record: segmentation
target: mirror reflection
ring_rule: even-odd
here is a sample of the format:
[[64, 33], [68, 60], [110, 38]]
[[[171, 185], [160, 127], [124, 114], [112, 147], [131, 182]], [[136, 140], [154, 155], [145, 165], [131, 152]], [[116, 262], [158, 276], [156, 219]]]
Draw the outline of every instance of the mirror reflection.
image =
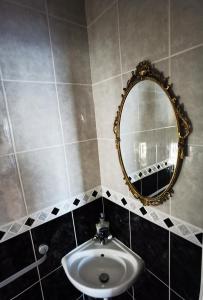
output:
[[176, 117], [173, 107], [167, 95], [160, 85], [150, 79], [146, 79], [136, 84], [130, 91], [126, 99], [121, 116], [120, 127], [120, 147], [123, 164], [129, 179], [138, 192], [143, 196], [151, 197], [155, 197], [162, 193], [167, 187], [173, 175], [176, 165], [178, 154], [178, 133]]

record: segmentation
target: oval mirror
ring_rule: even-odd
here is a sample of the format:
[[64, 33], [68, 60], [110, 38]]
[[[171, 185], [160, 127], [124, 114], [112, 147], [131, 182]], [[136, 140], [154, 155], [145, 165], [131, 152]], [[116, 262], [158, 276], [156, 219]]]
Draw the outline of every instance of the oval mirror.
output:
[[173, 192], [172, 188], [177, 178], [185, 154], [187, 137], [191, 131], [190, 123], [188, 119], [173, 92], [172, 87], [168, 84], [168, 80], [164, 78], [163, 74], [153, 67], [147, 60], [139, 64], [129, 80], [122, 96], [122, 100], [118, 110], [114, 125], [114, 130], [119, 157], [125, 180], [134, 196], [138, 198], [146, 205], [157, 205], [168, 199]]

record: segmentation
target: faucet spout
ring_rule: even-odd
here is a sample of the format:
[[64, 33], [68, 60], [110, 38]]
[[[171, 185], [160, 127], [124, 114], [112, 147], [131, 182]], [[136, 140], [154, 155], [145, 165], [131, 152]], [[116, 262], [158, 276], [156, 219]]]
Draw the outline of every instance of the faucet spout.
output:
[[112, 236], [109, 231], [109, 222], [105, 221], [104, 216], [104, 215], [105, 214], [101, 213], [100, 221], [97, 225], [96, 223], [96, 236], [95, 234], [94, 239], [99, 241], [103, 246], [107, 241], [112, 239]]

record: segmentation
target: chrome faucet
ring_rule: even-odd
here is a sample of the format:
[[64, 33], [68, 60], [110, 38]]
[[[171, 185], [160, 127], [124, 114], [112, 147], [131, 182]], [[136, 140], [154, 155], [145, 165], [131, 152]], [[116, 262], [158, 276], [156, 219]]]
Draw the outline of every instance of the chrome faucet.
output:
[[109, 227], [109, 222], [104, 220], [106, 219], [105, 218], [103, 213], [101, 213], [100, 216], [100, 220], [98, 224], [96, 224], [96, 234], [93, 239], [96, 240], [98, 240], [103, 246], [107, 241], [112, 239], [112, 235], [110, 234]]

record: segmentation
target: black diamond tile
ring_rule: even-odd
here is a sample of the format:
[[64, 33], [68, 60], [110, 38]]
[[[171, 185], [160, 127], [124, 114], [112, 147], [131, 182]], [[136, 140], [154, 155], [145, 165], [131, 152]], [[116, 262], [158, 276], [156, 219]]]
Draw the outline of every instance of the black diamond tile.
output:
[[31, 218], [28, 218], [26, 222], [25, 221], [25, 225], [29, 226], [33, 226], [31, 225], [33, 224], [35, 220]]
[[1, 231], [0, 232], [0, 241], [2, 239], [5, 234], [5, 232]]
[[142, 173], [140, 171], [139, 176], [142, 177]]
[[148, 170], [148, 171], [150, 174], [152, 170], [151, 169], [150, 167]]
[[80, 200], [76, 198], [73, 203], [75, 206], [79, 206], [78, 205], [80, 202]]
[[199, 233], [195, 235], [199, 242], [202, 244], [203, 240], [203, 233]]
[[107, 190], [106, 194], [109, 198], [111, 195], [112, 194], [108, 191]]
[[122, 197], [121, 201], [125, 207], [126, 203], [127, 205], [127, 202], [124, 197], [123, 199]]
[[93, 191], [92, 196], [96, 197], [98, 193], [95, 189], [94, 192]]
[[59, 209], [58, 208], [54, 208], [51, 213], [54, 215], [57, 215], [59, 211]]
[[160, 169], [160, 165], [158, 165], [157, 168]]
[[143, 207], [141, 207], [140, 210], [143, 215], [147, 214], [147, 212], [145, 208]]
[[[90, 239], [94, 237], [96, 230], [95, 224], [97, 224], [99, 220], [100, 213], [103, 212], [102, 198], [100, 198], [87, 204], [73, 211], [76, 232], [78, 244], [81, 244]], [[107, 216], [105, 218], [108, 220]], [[109, 199], [108, 202], [110, 202]]]
[[175, 226], [174, 225], [170, 219], [168, 218], [166, 219], [164, 219], [164, 221], [168, 228], [173, 227], [171, 226]]

